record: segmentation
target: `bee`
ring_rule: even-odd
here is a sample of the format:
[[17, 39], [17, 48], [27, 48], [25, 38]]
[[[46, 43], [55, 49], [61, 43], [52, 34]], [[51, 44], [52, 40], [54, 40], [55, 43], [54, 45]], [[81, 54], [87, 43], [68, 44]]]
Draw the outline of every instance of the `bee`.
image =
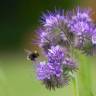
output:
[[27, 54], [27, 60], [35, 61], [36, 59], [37, 57], [38, 59], [39, 53], [35, 50], [34, 52], [28, 51], [30, 50], [25, 50], [25, 51]]

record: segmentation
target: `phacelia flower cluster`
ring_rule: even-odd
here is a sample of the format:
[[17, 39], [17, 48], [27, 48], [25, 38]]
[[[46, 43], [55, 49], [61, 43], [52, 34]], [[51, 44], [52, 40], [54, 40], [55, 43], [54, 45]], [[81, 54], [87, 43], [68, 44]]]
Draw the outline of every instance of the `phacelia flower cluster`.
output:
[[67, 55], [65, 51], [64, 53], [64, 49], [61, 47], [57, 45], [58, 46], [52, 46], [50, 50], [49, 48], [48, 55], [48, 60], [47, 62], [43, 61], [45, 62], [40, 62], [40, 64], [38, 64], [37, 69], [37, 76], [39, 80], [42, 80], [45, 85], [48, 89], [55, 89], [56, 87], [58, 88], [63, 86], [64, 85], [68, 84], [69, 79], [70, 75], [69, 73], [72, 71], [75, 71], [76, 69], [76, 65], [74, 61], [73, 62], [72, 58], [69, 57], [68, 54]]
[[[42, 48], [45, 54], [44, 54], [47, 59], [42, 62], [42, 61], [38, 64], [37, 65], [36, 70], [37, 74], [37, 78], [44, 84], [45, 84], [46, 88], [51, 89], [53, 89], [61, 87], [69, 83], [69, 82], [71, 78], [70, 73], [73, 74], [75, 70], [76, 72], [77, 66], [75, 58], [72, 57], [70, 53], [71, 53], [71, 49], [77, 49], [82, 50], [86, 53], [90, 53], [92, 48], [90, 48], [95, 45], [96, 45], [96, 30], [95, 25], [92, 20], [90, 15], [91, 13], [92, 12], [88, 9], [86, 10], [84, 9], [76, 8], [76, 10], [72, 13], [73, 11], [66, 15], [65, 16], [64, 11], [49, 12], [48, 14], [44, 14], [42, 18], [42, 23], [41, 27], [38, 31], [38, 41], [37, 43], [40, 48]], [[91, 47], [88, 47], [90, 46], [91, 44]]]
[[83, 10], [79, 8], [77, 8], [76, 11], [72, 17], [71, 15], [71, 20], [69, 20], [69, 24], [68, 25], [70, 28], [72, 32], [75, 32], [73, 33], [79, 35], [84, 34], [89, 34], [91, 30], [92, 20], [90, 16], [90, 10], [86, 9], [88, 10]]
[[[64, 53], [63, 50], [61, 50], [61, 48], [59, 46], [56, 46], [54, 47], [52, 46], [52, 48], [48, 51], [48, 60], [46, 64], [43, 64], [44, 65], [46, 66], [47, 69], [48, 69], [48, 72], [43, 72], [43, 75], [45, 78], [44, 78], [43, 81], [44, 79], [50, 79], [52, 75], [55, 75], [56, 77], [60, 77], [62, 73], [63, 70], [62, 70], [62, 63], [64, 59]], [[40, 68], [42, 71], [39, 70], [39, 72], [37, 72], [38, 73], [38, 79], [41, 76], [39, 74], [42, 74], [42, 72], [43, 70]], [[42, 66], [42, 64], [38, 64]], [[48, 74], [51, 76], [49, 77]], [[47, 75], [48, 77], [46, 77]], [[39, 67], [38, 67], [39, 68]], [[37, 70], [38, 71], [38, 70]], [[45, 70], [44, 70], [45, 71]], [[40, 72], [41, 72], [41, 73]], [[49, 73], [48, 73], [49, 72]], [[45, 73], [45, 74], [44, 73]]]

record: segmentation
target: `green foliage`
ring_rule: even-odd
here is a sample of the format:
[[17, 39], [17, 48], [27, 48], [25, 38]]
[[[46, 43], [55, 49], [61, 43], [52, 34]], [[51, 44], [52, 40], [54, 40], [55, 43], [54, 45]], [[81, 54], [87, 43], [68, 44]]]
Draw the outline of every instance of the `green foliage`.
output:
[[74, 53], [75, 53], [74, 57], [76, 58], [79, 63], [78, 76], [78, 80], [79, 92], [80, 96], [94, 96], [92, 91], [92, 87], [91, 74], [92, 71], [91, 70], [93, 64], [92, 61], [92, 57], [90, 56], [88, 56], [84, 54], [81, 54], [83, 53], [77, 50], [75, 50]]

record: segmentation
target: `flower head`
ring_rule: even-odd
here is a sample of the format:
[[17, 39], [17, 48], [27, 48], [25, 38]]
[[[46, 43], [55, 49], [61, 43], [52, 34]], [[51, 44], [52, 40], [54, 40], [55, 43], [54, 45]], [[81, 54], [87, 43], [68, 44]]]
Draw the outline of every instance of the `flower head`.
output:
[[76, 62], [73, 60], [74, 59], [69, 56], [68, 56], [64, 59], [63, 64], [63, 68], [66, 69], [67, 67], [68, 70], [75, 71], [77, 68]]
[[83, 10], [79, 8], [78, 9], [77, 7], [76, 12], [71, 18], [71, 21], [70, 19], [68, 23], [70, 23], [68, 25], [72, 32], [74, 32], [76, 34], [81, 35], [87, 33], [87, 35], [90, 31], [90, 29], [92, 25], [92, 19], [90, 17], [90, 10], [86, 9], [88, 10], [84, 10], [83, 8]]
[[59, 25], [59, 23], [63, 22], [65, 20], [64, 15], [64, 11], [63, 10], [61, 11], [57, 11], [53, 13], [51, 12], [47, 13], [49, 14], [44, 14], [42, 18], [42, 20], [43, 26], [48, 27], [53, 27], [55, 25]]
[[62, 49], [58, 46], [54, 47], [51, 47], [51, 48], [48, 53], [48, 62], [46, 63], [47, 62], [42, 62], [38, 65], [37, 70], [38, 76], [41, 80], [41, 77], [43, 79], [47, 79], [51, 76], [56, 75], [54, 76], [60, 77], [62, 73], [62, 62], [64, 58], [64, 53]]
[[43, 62], [39, 62], [41, 63], [37, 65], [37, 77], [39, 80], [50, 79], [50, 71], [48, 67], [46, 62], [44, 60]]
[[91, 37], [90, 39], [93, 30], [94, 24], [93, 26], [92, 20], [90, 15], [91, 11], [90, 9], [82, 9], [78, 7], [76, 10], [70, 18], [68, 18], [68, 26], [70, 30], [74, 35], [74, 42], [73, 43], [74, 47], [81, 49], [85, 49], [83, 48], [85, 47], [88, 42], [89, 44]]
[[45, 29], [39, 29], [38, 31], [38, 35], [39, 39], [38, 37], [38, 43], [36, 43], [40, 46], [39, 47], [43, 48], [45, 53], [48, 53], [48, 51], [51, 47], [52, 49], [52, 46], [55, 46], [59, 44], [59, 45], [66, 46], [68, 45], [68, 40], [66, 36], [63, 31], [57, 32], [58, 33], [50, 31], [49, 31]]
[[50, 50], [50, 46], [51, 47], [54, 36], [53, 33], [49, 32], [48, 31], [43, 29], [40, 29], [37, 31], [38, 39], [37, 43], [40, 48], [44, 48], [43, 49], [46, 54], [48, 51], [49, 48]]
[[66, 84], [68, 84], [69, 79], [70, 75], [69, 77], [70, 74], [68, 74], [76, 69], [76, 65], [72, 58], [66, 55], [66, 53], [63, 49], [63, 48], [58, 45], [56, 46], [52, 46], [50, 50], [49, 48], [48, 55], [48, 59], [47, 63], [43, 62], [40, 63], [38, 67], [37, 65], [37, 76], [39, 79], [39, 80], [43, 81], [43, 82], [48, 89], [55, 89], [57, 86], [57, 88], [62, 86]]
[[50, 48], [48, 54], [49, 62], [59, 62], [59, 63], [63, 61], [64, 57], [64, 51], [62, 47], [61, 49], [61, 47], [57, 45], [58, 46], [52, 46], [51, 49]]

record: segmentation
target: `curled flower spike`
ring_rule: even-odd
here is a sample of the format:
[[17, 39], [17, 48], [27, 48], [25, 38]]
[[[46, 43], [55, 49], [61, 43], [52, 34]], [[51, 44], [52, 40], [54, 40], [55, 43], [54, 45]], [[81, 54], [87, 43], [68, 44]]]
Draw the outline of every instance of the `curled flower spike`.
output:
[[76, 10], [75, 14], [71, 17], [71, 20], [69, 20], [68, 24], [69, 22], [68, 26], [70, 27], [71, 31], [78, 35], [88, 33], [89, 34], [92, 23], [92, 20], [90, 16], [90, 10], [86, 9], [88, 10], [84, 10], [83, 8], [83, 10], [78, 7]]
[[59, 33], [58, 34], [54, 32], [49, 31], [42, 29], [41, 28], [38, 32], [38, 38], [39, 36], [37, 43], [39, 46], [39, 47], [43, 48], [43, 49], [45, 53], [48, 53], [48, 49], [52, 48], [50, 47], [52, 46], [56, 46], [58, 44], [62, 46], [66, 46], [66, 48], [69, 44], [68, 40], [64, 32], [62, 31]]
[[[58, 34], [59, 33], [63, 32], [62, 31], [66, 31], [65, 27], [66, 29], [66, 25], [67, 21], [65, 20], [67, 20], [65, 16], [64, 17], [64, 12], [62, 9], [61, 11], [57, 11], [53, 13], [51, 12], [50, 12], [46, 15], [42, 16], [43, 20], [42, 18], [43, 26], [46, 30], [50, 32], [55, 33], [56, 37]], [[63, 29], [64, 29], [65, 30], [63, 30]]]
[[49, 50], [52, 44], [52, 40], [53, 42], [54, 37], [53, 33], [47, 31], [43, 29], [40, 29], [37, 31], [38, 39], [37, 43], [41, 49], [42, 47], [45, 53], [49, 52], [48, 51], [48, 48]]
[[59, 46], [55, 46], [57, 47], [52, 46], [51, 49], [50, 48], [48, 54], [49, 62], [60, 62], [58, 63], [62, 62], [62, 61], [64, 58], [64, 54], [63, 49]]
[[48, 12], [48, 14], [44, 14], [42, 18], [42, 22], [44, 27], [53, 27], [54, 25], [58, 26], [59, 24], [65, 20], [64, 13], [63, 9], [62, 11], [55, 11], [53, 14], [52, 12]]
[[67, 56], [63, 62], [63, 67], [66, 68], [71, 71], [76, 71], [77, 70], [77, 66], [75, 62], [72, 58], [68, 56], [68, 58]]
[[75, 12], [70, 19], [69, 21], [68, 19], [68, 27], [69, 27], [71, 32], [73, 32], [74, 36], [74, 45], [76, 48], [83, 49], [83, 47], [85, 47], [87, 41], [90, 42], [91, 38], [90, 38], [92, 33], [93, 27], [94, 26], [92, 22], [92, 20], [90, 16], [91, 11], [88, 9], [81, 9], [78, 7]]
[[70, 58], [66, 55], [66, 52], [64, 52], [63, 48], [57, 45], [58, 46], [52, 46], [50, 50], [49, 48], [48, 57], [48, 61], [47, 63], [43, 62], [40, 63], [38, 67], [37, 65], [37, 75], [40, 81], [41, 80], [43, 82], [48, 89], [55, 89], [56, 87], [58, 88], [63, 86], [67, 84], [68, 84], [68, 83], [70, 79], [70, 75], [69, 73], [73, 71], [75, 71], [76, 67], [75, 62]]
[[[40, 74], [40, 73], [43, 74], [45, 80], [45, 76], [46, 78], [49, 79], [46, 77], [46, 69], [44, 69], [44, 68], [47, 68], [49, 73], [48, 74], [49, 74], [48, 77], [49, 77], [49, 75], [51, 76], [54, 75], [58, 77], [61, 75], [61, 72], [62, 72], [62, 68], [61, 68], [61, 65], [64, 58], [64, 52], [62, 51], [59, 46], [53, 47], [49, 50], [49, 52], [48, 52], [48, 61], [45, 65], [45, 62], [41, 62], [37, 68], [37, 69], [41, 69], [36, 71], [38, 71], [37, 73]], [[42, 76], [42, 75], [38, 75], [38, 76]], [[43, 74], [44, 72], [45, 74]], [[43, 73], [40, 72], [43, 72]], [[42, 66], [44, 66], [42, 67]], [[46, 67], [45, 67], [46, 66]], [[44, 68], [43, 67], [44, 67]], [[41, 78], [41, 77], [40, 78]]]

